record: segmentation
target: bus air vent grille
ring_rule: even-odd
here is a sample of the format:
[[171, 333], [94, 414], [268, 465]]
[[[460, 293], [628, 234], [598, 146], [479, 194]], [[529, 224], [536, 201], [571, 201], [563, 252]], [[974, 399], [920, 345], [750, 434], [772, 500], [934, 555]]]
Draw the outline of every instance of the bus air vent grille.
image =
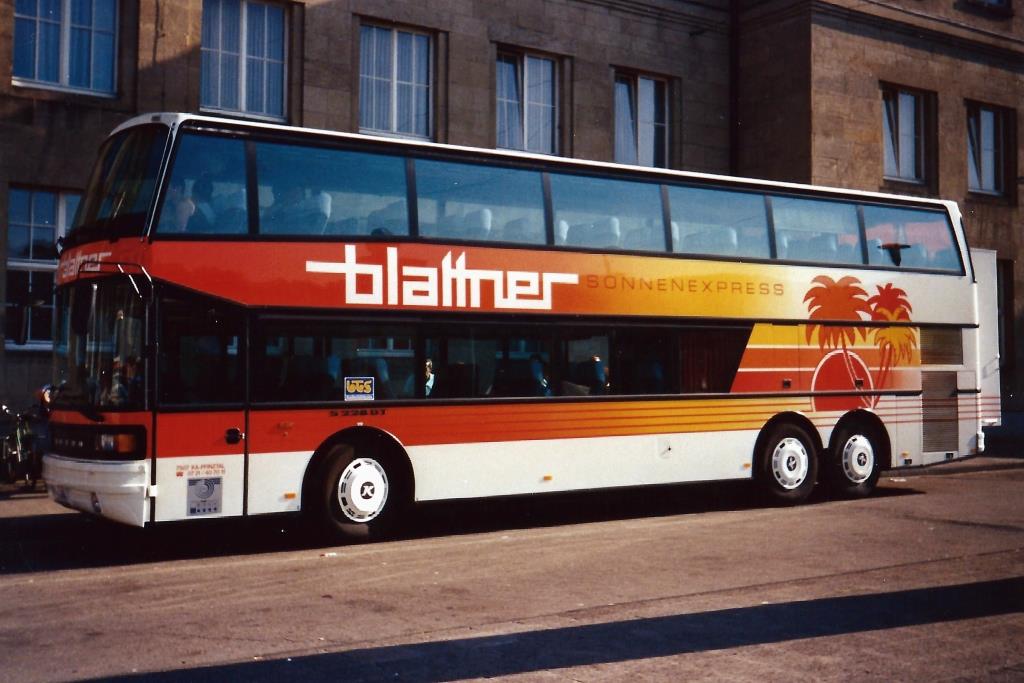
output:
[[956, 393], [957, 381], [956, 372], [924, 371], [922, 375], [923, 403], [922, 407], [923, 429], [923, 452], [946, 452], [958, 450], [958, 398]]

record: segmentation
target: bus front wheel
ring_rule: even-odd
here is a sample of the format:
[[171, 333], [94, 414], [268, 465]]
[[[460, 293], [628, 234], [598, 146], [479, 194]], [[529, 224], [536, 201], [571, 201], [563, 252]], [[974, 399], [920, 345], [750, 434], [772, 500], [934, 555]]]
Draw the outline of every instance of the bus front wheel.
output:
[[818, 459], [813, 439], [801, 426], [789, 423], [781, 423], [772, 428], [763, 442], [758, 463], [758, 479], [765, 496], [770, 503], [792, 505], [804, 501], [812, 491], [817, 477]]
[[835, 435], [827, 467], [827, 480], [832, 491], [839, 496], [851, 498], [866, 497], [874, 491], [881, 473], [880, 442], [874, 430], [864, 425], [852, 424], [840, 428]]
[[329, 535], [340, 540], [371, 540], [386, 536], [395, 531], [398, 522], [408, 503], [407, 489], [402, 471], [395, 458], [389, 453], [364, 452], [352, 444], [344, 443], [333, 446], [325, 459], [319, 483], [317, 506], [321, 520]]

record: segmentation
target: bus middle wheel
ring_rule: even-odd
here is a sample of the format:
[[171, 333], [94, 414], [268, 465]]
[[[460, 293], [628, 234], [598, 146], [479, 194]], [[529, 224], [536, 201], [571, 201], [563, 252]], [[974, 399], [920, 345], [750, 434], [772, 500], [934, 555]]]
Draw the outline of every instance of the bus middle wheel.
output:
[[815, 485], [818, 467], [818, 459], [813, 440], [803, 427], [790, 423], [780, 423], [772, 428], [764, 440], [758, 460], [757, 478], [764, 495], [770, 503], [791, 505], [802, 502], [809, 496]]
[[344, 443], [333, 447], [327, 455], [319, 484], [318, 506], [322, 523], [329, 534], [339, 540], [372, 540], [393, 533], [408, 501], [403, 474], [394, 457], [389, 453], [366, 452], [352, 444]]

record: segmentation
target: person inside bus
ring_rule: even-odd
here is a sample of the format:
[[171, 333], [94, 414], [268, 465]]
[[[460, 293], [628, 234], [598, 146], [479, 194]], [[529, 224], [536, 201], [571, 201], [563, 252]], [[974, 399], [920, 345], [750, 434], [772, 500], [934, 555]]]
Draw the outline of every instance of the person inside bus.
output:
[[184, 232], [196, 210], [196, 206], [190, 197], [186, 194], [184, 183], [179, 179], [169, 185], [165, 202], [164, 208], [161, 214], [160, 232]]
[[211, 233], [216, 231], [216, 213], [212, 204], [213, 182], [209, 177], [204, 175], [193, 183], [191, 194], [191, 200], [194, 206], [193, 212], [188, 222], [187, 231], [191, 233]]
[[531, 355], [529, 362], [529, 369], [531, 378], [533, 385], [533, 394], [536, 396], [551, 396], [552, 392], [545, 368], [544, 362], [539, 354], [535, 353]]
[[425, 396], [429, 398], [434, 391], [435, 379], [435, 375], [433, 371], [433, 366], [432, 359], [428, 358], [425, 360], [424, 373], [424, 378], [425, 382], [424, 386], [425, 390]]
[[293, 178], [289, 178], [280, 186], [275, 188], [275, 202], [264, 214], [261, 220], [267, 233], [304, 234], [321, 234], [330, 216], [331, 210], [331, 196], [322, 190], [313, 192], [311, 197], [306, 198], [304, 184]]

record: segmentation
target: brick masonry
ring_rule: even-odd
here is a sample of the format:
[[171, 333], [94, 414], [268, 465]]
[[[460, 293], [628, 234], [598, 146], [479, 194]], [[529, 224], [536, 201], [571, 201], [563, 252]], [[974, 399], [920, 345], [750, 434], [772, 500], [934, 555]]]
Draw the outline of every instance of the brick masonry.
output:
[[[883, 5], [872, 1], [754, 0], [437, 0], [318, 0], [289, 4], [287, 123], [345, 131], [358, 130], [359, 26], [365, 22], [413, 28], [434, 37], [434, 138], [440, 142], [487, 147], [495, 145], [495, 58], [500, 49], [530, 50], [556, 59], [559, 75], [559, 147], [563, 155], [606, 161], [613, 157], [613, 82], [616, 69], [657, 75], [669, 82], [671, 110], [670, 165], [679, 169], [753, 176], [876, 190], [881, 188], [881, 79], [937, 92], [939, 105], [938, 194], [962, 202], [974, 244], [999, 248], [1001, 257], [1016, 260], [1017, 291], [1024, 293], [1016, 186], [1009, 201], [980, 201], [966, 195], [963, 97], [1022, 110], [1022, 18], [993, 18], [960, 1], [896, 0]], [[101, 139], [118, 123], [142, 111], [199, 111], [202, 0], [120, 0], [116, 97], [106, 98], [12, 85], [11, 76], [14, 0], [0, 0], [0, 225], [6, 224], [8, 187], [12, 184], [81, 191]], [[0, 347], [0, 399], [17, 404], [48, 377], [46, 356]], [[1024, 296], [1020, 296], [1017, 321], [1024, 320]], [[6, 249], [6, 229], [0, 231], [0, 248]]]

